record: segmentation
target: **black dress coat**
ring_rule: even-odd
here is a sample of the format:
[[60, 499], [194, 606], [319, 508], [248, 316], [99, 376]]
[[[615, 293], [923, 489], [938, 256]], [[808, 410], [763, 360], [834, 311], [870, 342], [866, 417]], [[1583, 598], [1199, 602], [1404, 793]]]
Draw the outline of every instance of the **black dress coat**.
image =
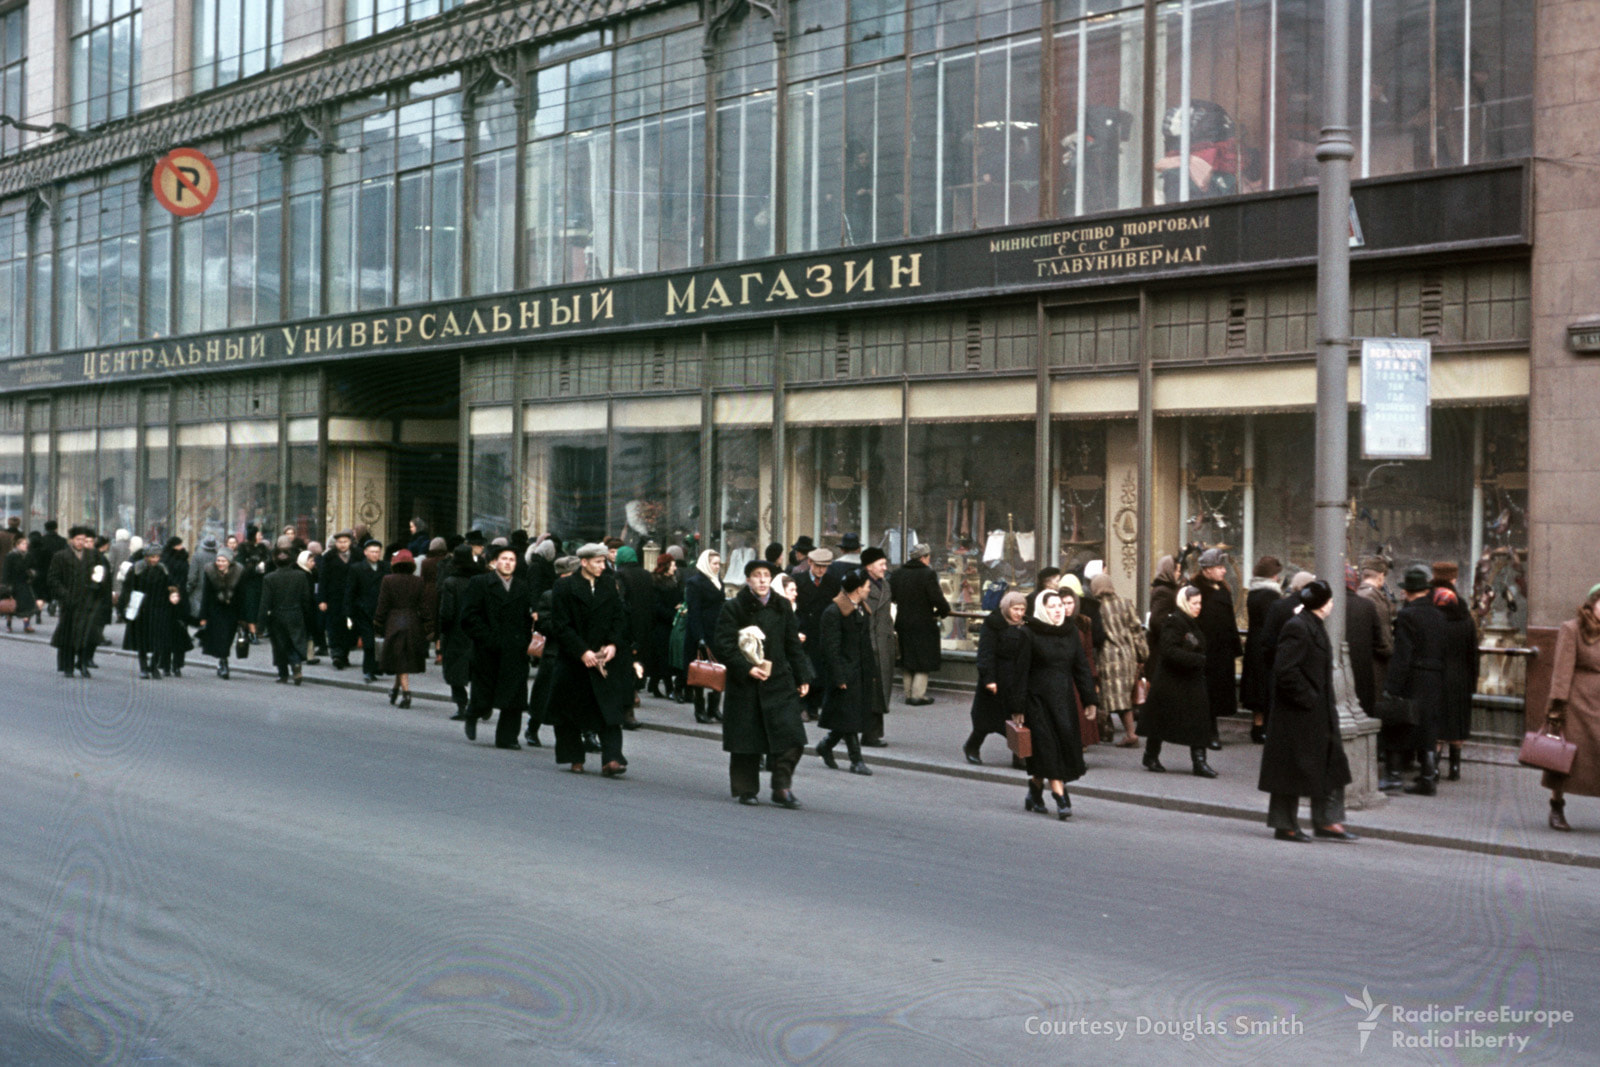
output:
[[1000, 682], [1000, 692], [1008, 717], [1021, 714], [1032, 735], [1032, 755], [1027, 758], [1028, 773], [1034, 777], [1066, 781], [1076, 780], [1085, 773], [1077, 703], [1099, 705], [1098, 694], [1077, 618], [1070, 618], [1058, 628], [1031, 617], [1024, 626], [1007, 628], [1000, 641], [1008, 654], [1005, 673]]
[[804, 634], [808, 645], [817, 645], [822, 613], [841, 591], [840, 580], [830, 569], [820, 580], [814, 578], [808, 567], [805, 573], [795, 576], [797, 592], [795, 608], [800, 633]]
[[650, 641], [656, 610], [656, 599], [651, 574], [638, 563], [619, 565], [615, 573], [616, 582], [623, 599], [629, 626], [629, 639], [627, 647], [634, 657], [642, 662], [644, 658], [644, 652]]
[[243, 600], [241, 592], [245, 572], [232, 565], [224, 576], [214, 561], [201, 573], [201, 602], [200, 619], [205, 625], [200, 634], [200, 648], [204, 654], [224, 660], [234, 655], [234, 641], [242, 619]]
[[[1261, 652], [1268, 674], [1269, 690], [1271, 685], [1271, 671], [1275, 660], [1277, 643], [1283, 627], [1294, 614], [1300, 603], [1297, 596], [1288, 595], [1280, 598], [1269, 606], [1264, 620], [1260, 636]], [[1267, 712], [1270, 716], [1270, 704]]]
[[1147, 663], [1146, 669], [1147, 675], [1153, 675], [1155, 663], [1160, 651], [1160, 628], [1176, 607], [1176, 599], [1179, 587], [1175, 581], [1156, 577], [1152, 582], [1150, 588], [1148, 626], [1150, 659]]
[[452, 686], [467, 686], [471, 683], [473, 643], [462, 623], [462, 614], [470, 581], [484, 572], [476, 562], [462, 566], [454, 566], [440, 581], [437, 627], [443, 659], [443, 672], [446, 683]]
[[1347, 592], [1345, 621], [1346, 637], [1350, 656], [1352, 680], [1359, 704], [1366, 715], [1374, 716], [1378, 679], [1378, 665], [1380, 661], [1386, 662], [1392, 651], [1392, 636], [1386, 631], [1377, 608], [1371, 601], [1352, 592]]
[[537, 618], [534, 625], [534, 630], [545, 636], [547, 641], [545, 650], [534, 666], [534, 678], [530, 688], [528, 705], [531, 725], [555, 724], [551, 712], [551, 697], [560, 658], [559, 649], [554, 642], [552, 613], [553, 609], [553, 587], [545, 590], [536, 603]]
[[554, 585], [558, 578], [554, 563], [536, 552], [527, 557], [527, 576], [531, 585], [535, 603], [539, 604]]
[[353, 549], [348, 560], [341, 557], [337, 550], [330, 547], [319, 559], [319, 577], [317, 594], [319, 602], [328, 604], [328, 614], [341, 618], [348, 618], [346, 596], [351, 568], [356, 562], [365, 562]]
[[1442, 701], [1439, 740], [1454, 743], [1465, 742], [1471, 735], [1472, 704], [1477, 685], [1478, 671], [1477, 649], [1479, 641], [1476, 623], [1466, 605], [1458, 599], [1454, 602], [1439, 609], [1445, 625], [1446, 635], [1442, 675]]
[[36, 599], [32, 586], [28, 553], [14, 548], [5, 554], [3, 562], [0, 566], [0, 583], [16, 600], [15, 616], [19, 618], [31, 618], [36, 609]]
[[297, 565], [275, 568], [261, 580], [260, 618], [270, 640], [274, 665], [280, 668], [303, 662], [310, 638], [310, 625], [316, 614], [310, 576]]
[[1340, 735], [1332, 678], [1333, 650], [1323, 621], [1310, 611], [1301, 611], [1286, 623], [1279, 637], [1273, 677], [1272, 729], [1267, 733], [1257, 787], [1267, 793], [1323, 798], [1334, 788], [1351, 783], [1352, 777]]
[[380, 584], [378, 602], [373, 618], [375, 632], [380, 632], [383, 639], [379, 662], [381, 671], [386, 674], [409, 674], [425, 672], [429, 651], [424, 580], [415, 573], [392, 573], [385, 576]]
[[[141, 652], [159, 657], [174, 652], [193, 648], [182, 620], [182, 603], [181, 588], [167, 569], [158, 562], [153, 565], [141, 558], [131, 569], [124, 583], [117, 606], [125, 615], [134, 592], [143, 594], [138, 615], [126, 624], [122, 646], [125, 650]], [[176, 588], [180, 593], [180, 605], [172, 605], [169, 593]]]
[[[553, 588], [549, 619], [551, 639], [544, 656], [558, 655], [549, 711], [555, 723], [566, 723], [585, 731], [597, 731], [603, 726], [620, 726], [632, 706], [635, 679], [629, 654], [631, 634], [629, 617], [613, 576], [604, 573], [592, 581], [581, 571], [558, 580]], [[584, 666], [581, 659], [586, 651], [597, 652], [606, 645], [614, 645], [618, 654], [602, 671]], [[524, 648], [530, 637], [523, 636]]]
[[527, 647], [531, 639], [533, 606], [530, 586], [526, 579], [513, 577], [508, 590], [497, 573], [487, 572], [471, 578], [466, 587], [459, 624], [472, 643], [472, 676], [474, 704], [521, 712], [526, 696], [528, 664]]
[[669, 654], [671, 634], [678, 607], [683, 601], [683, 587], [676, 576], [652, 575], [652, 588], [654, 599], [654, 610], [651, 622], [650, 638], [644, 649], [644, 661], [648, 677], [655, 678], [668, 678], [673, 672]]
[[1274, 579], [1253, 579], [1246, 597], [1247, 632], [1240, 678], [1240, 704], [1250, 711], [1263, 714], [1269, 711], [1272, 697], [1271, 666], [1263, 638], [1263, 630], [1270, 607], [1283, 596], [1281, 588]]
[[1206, 688], [1210, 714], [1213, 718], [1235, 714], [1238, 709], [1238, 693], [1235, 666], [1237, 658], [1243, 654], [1243, 647], [1239, 637], [1232, 594], [1226, 583], [1212, 582], [1202, 577], [1195, 581], [1201, 592], [1201, 608], [1197, 621], [1206, 641]]
[[973, 731], [984, 734], [1003, 733], [1007, 715], [1003, 699], [999, 692], [990, 693], [987, 688], [990, 683], [998, 685], [1004, 672], [1001, 656], [1002, 637], [1012, 626], [997, 607], [983, 620], [976, 652], [977, 682], [970, 714]]
[[[723, 749], [729, 753], [752, 754], [781, 753], [807, 744], [798, 686], [813, 682], [813, 667], [803, 652], [795, 611], [784, 597], [773, 593], [763, 605], [746, 586], [722, 606], [711, 645], [716, 657], [727, 666], [727, 681], [723, 704]], [[746, 626], [758, 626], [764, 634], [764, 656], [772, 665], [770, 676], [764, 681], [749, 677], [752, 666], [738, 647], [738, 633]]]
[[[57, 626], [51, 640], [52, 647], [92, 651], [100, 626], [100, 612], [110, 596], [113, 576], [105, 558], [91, 548], [84, 551], [80, 558], [69, 546], [57, 552], [50, 560], [47, 577], [47, 585], [51, 599], [59, 603]], [[93, 579], [98, 567], [102, 578], [97, 582]]]
[[819, 660], [816, 664], [816, 683], [823, 693], [819, 724], [826, 730], [860, 734], [866, 728], [874, 708], [877, 662], [871, 644], [870, 625], [865, 611], [842, 593], [822, 612], [818, 642]]
[[710, 647], [715, 637], [718, 621], [726, 600], [720, 584], [713, 581], [697, 569], [692, 569], [684, 584], [684, 601], [686, 605], [687, 643], [687, 654], [691, 659], [695, 657], [701, 644]]
[[889, 581], [896, 613], [894, 626], [898, 639], [901, 664], [906, 672], [926, 673], [938, 670], [942, 664], [939, 620], [948, 616], [951, 608], [941, 589], [936, 572], [920, 559], [913, 559], [890, 575]]
[[1416, 701], [1419, 723], [1409, 730], [1386, 728], [1385, 740], [1399, 746], [1431, 751], [1439, 740], [1444, 704], [1444, 665], [1450, 640], [1446, 620], [1428, 596], [1406, 602], [1397, 615], [1395, 622], [1395, 649], [1386, 677], [1385, 692]]
[[1207, 690], [1205, 638], [1196, 620], [1175, 608], [1160, 625], [1159, 654], [1151, 656], [1155, 663], [1141, 729], [1148, 738], [1193, 748], [1206, 745], [1210, 739], [1212, 723]]
[[382, 579], [391, 573], [390, 564], [381, 560], [374, 565], [362, 558], [352, 562], [347, 573], [345, 604], [346, 615], [358, 629], [372, 625], [373, 617], [377, 610]]

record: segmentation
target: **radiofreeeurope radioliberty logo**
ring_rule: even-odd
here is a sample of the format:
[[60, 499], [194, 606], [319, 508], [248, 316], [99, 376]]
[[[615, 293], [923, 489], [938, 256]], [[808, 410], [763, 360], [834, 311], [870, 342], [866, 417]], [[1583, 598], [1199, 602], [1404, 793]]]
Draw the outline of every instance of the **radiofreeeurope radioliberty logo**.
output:
[[1359, 1051], [1363, 1053], [1372, 1034], [1376, 1029], [1378, 1018], [1388, 1005], [1384, 1004], [1374, 1004], [1368, 988], [1364, 985], [1360, 999], [1346, 995], [1345, 999], [1350, 1006], [1365, 1015], [1364, 1019], [1357, 1023], [1360, 1039]]

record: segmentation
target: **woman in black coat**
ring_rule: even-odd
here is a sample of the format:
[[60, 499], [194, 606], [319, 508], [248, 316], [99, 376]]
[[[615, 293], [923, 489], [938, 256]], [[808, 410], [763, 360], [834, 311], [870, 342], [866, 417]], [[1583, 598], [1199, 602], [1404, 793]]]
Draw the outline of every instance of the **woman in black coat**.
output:
[[300, 685], [309, 641], [309, 626], [316, 613], [309, 571], [312, 562], [309, 553], [302, 553], [303, 561], [298, 565], [288, 548], [274, 552], [274, 569], [263, 578], [260, 608], [262, 624], [266, 629], [280, 685], [288, 682], [292, 671], [294, 685]]
[[26, 537], [20, 537], [0, 565], [0, 585], [16, 600], [13, 614], [6, 617], [6, 631], [11, 632], [14, 618], [20, 618], [24, 621], [24, 633], [33, 633], [32, 617], [39, 610], [33, 593], [29, 564], [29, 543]]
[[[710, 648], [715, 636], [719, 618], [725, 602], [720, 575], [721, 559], [715, 550], [708, 549], [700, 553], [694, 570], [684, 583], [684, 600], [687, 610], [687, 650], [691, 657], [696, 656], [702, 647]], [[697, 687], [692, 690], [696, 722], [704, 723], [724, 721], [719, 709], [723, 694]]]
[[444, 679], [451, 689], [452, 700], [457, 708], [457, 714], [451, 721], [465, 721], [472, 673], [473, 642], [461, 624], [461, 612], [466, 600], [468, 583], [486, 570], [473, 555], [470, 544], [462, 543], [454, 548], [450, 564], [439, 583], [439, 604], [436, 622], [443, 662]]
[[1153, 674], [1160, 647], [1160, 628], [1176, 607], [1177, 596], [1180, 586], [1177, 576], [1177, 565], [1174, 556], [1168, 555], [1161, 558], [1157, 566], [1157, 572], [1150, 585], [1148, 625], [1150, 659], [1146, 667], [1147, 674]]
[[1205, 640], [1207, 659], [1205, 674], [1210, 720], [1209, 748], [1221, 749], [1217, 722], [1220, 717], [1236, 715], [1238, 708], [1236, 661], [1245, 651], [1239, 637], [1233, 597], [1225, 579], [1226, 569], [1225, 556], [1213, 549], [1201, 555], [1201, 571], [1194, 583], [1202, 592], [1202, 605], [1197, 621]]
[[[537, 661], [529, 695], [529, 719], [524, 738], [531, 747], [543, 747], [538, 733], [540, 726], [547, 723], [554, 727], [556, 722], [551, 709], [551, 699], [560, 651], [553, 645], [554, 631], [552, 614], [554, 583], [541, 594], [536, 604], [534, 629], [548, 640], [544, 652]], [[561, 557], [550, 565], [558, 580], [575, 572], [578, 568], [577, 557]]]
[[1194, 775], [1214, 779], [1218, 773], [1209, 767], [1205, 748], [1212, 732], [1205, 673], [1206, 661], [1205, 639], [1196, 620], [1201, 608], [1201, 590], [1191, 585], [1179, 590], [1175, 608], [1159, 626], [1159, 650], [1151, 657], [1155, 663], [1142, 726], [1147, 738], [1143, 764], [1148, 771], [1165, 772], [1159, 757], [1165, 741], [1189, 747]]
[[234, 643], [242, 621], [242, 582], [245, 574], [234, 562], [231, 550], [221, 547], [212, 563], [201, 574], [200, 646], [203, 653], [218, 659], [217, 676], [225, 680], [230, 676], [228, 660], [234, 653]]
[[411, 703], [410, 674], [425, 672], [428, 653], [427, 626], [425, 619], [424, 582], [415, 572], [417, 565], [409, 549], [400, 549], [392, 558], [390, 571], [380, 581], [377, 607], [373, 615], [373, 632], [382, 634], [383, 640], [379, 661], [381, 672], [397, 676], [389, 695], [389, 702], [408, 709]]
[[1301, 610], [1285, 624], [1278, 641], [1273, 677], [1272, 729], [1265, 739], [1258, 788], [1271, 795], [1267, 821], [1278, 840], [1309, 841], [1296, 822], [1300, 796], [1310, 797], [1314, 832], [1319, 837], [1355, 840], [1342, 826], [1344, 816], [1343, 789], [1352, 779], [1340, 733], [1332, 679], [1333, 648], [1323, 620], [1331, 613], [1333, 592], [1327, 583], [1317, 580], [1306, 585], [1297, 596]]
[[123, 648], [138, 653], [140, 679], [154, 679], [181, 671], [184, 654], [192, 645], [180, 616], [181, 597], [178, 585], [159, 560], [161, 546], [153, 544], [146, 547], [144, 555], [130, 570], [117, 605], [126, 618], [137, 593], [140, 597], [137, 613], [127, 623], [124, 633]]
[[[670, 637], [678, 606], [683, 602], [684, 592], [677, 575], [677, 561], [664, 552], [658, 559], [651, 577], [654, 602], [649, 639], [646, 644], [644, 657], [649, 691], [653, 696], [664, 699], [676, 694], [680, 688], [677, 672], [671, 667], [669, 653]], [[660, 688], [664, 682], [666, 686], [666, 693]]]
[[1418, 778], [1403, 787], [1407, 794], [1435, 796], [1438, 776], [1436, 752], [1444, 711], [1444, 663], [1451, 638], [1443, 615], [1433, 601], [1432, 574], [1426, 566], [1413, 566], [1406, 571], [1401, 584], [1407, 600], [1395, 618], [1395, 650], [1386, 676], [1385, 693], [1414, 701], [1417, 721], [1414, 726], [1384, 725], [1386, 780], [1392, 783], [1400, 779], [1400, 763], [1404, 750], [1414, 750], [1419, 760]]
[[[769, 589], [774, 566], [764, 560], [752, 560], [745, 568], [745, 585], [720, 611], [711, 647], [727, 669], [722, 748], [730, 754], [730, 792], [744, 804], [758, 804], [760, 757], [766, 756], [771, 775], [772, 802], [791, 809], [800, 806], [792, 791], [792, 776], [806, 743], [801, 700], [813, 679], [811, 663], [802, 651], [796, 614], [787, 600]], [[762, 631], [762, 655], [769, 665], [765, 670], [750, 661], [740, 647], [740, 633], [750, 626]]]
[[939, 670], [942, 664], [940, 620], [950, 615], [951, 608], [941, 589], [937, 575], [928, 563], [932, 551], [926, 543], [912, 546], [908, 562], [892, 574], [889, 579], [896, 615], [894, 624], [905, 681], [906, 704], [913, 706], [932, 704], [933, 700], [925, 695], [930, 673]]
[[[1004, 734], [1004, 726], [1007, 716], [1004, 702], [999, 692], [999, 681], [1008, 668], [1009, 654], [1014, 650], [1002, 640], [1008, 630], [1025, 622], [1027, 598], [1023, 593], [1009, 592], [1002, 597], [998, 606], [983, 622], [976, 652], [978, 678], [970, 713], [972, 732], [961, 748], [968, 763], [981, 765], [980, 746], [989, 734]], [[1025, 769], [1022, 761], [1013, 755], [1013, 769]]]
[[1036, 596], [1033, 614], [1022, 627], [1008, 629], [1001, 641], [1010, 648], [1009, 668], [998, 686], [1010, 718], [1026, 725], [1032, 735], [1032, 754], [1026, 759], [1030, 782], [1024, 810], [1048, 813], [1042, 795], [1043, 784], [1048, 780], [1060, 820], [1071, 816], [1071, 805], [1064, 784], [1085, 774], [1076, 695], [1088, 709], [1098, 707], [1098, 695], [1077, 620], [1069, 618], [1061, 594], [1048, 589]]
[[1266, 717], [1271, 705], [1272, 691], [1270, 662], [1262, 635], [1267, 614], [1272, 604], [1282, 597], [1282, 588], [1278, 580], [1283, 565], [1274, 557], [1265, 555], [1256, 565], [1246, 598], [1247, 632], [1245, 640], [1243, 663], [1240, 676], [1240, 704], [1254, 714], [1250, 740], [1260, 744], [1264, 739]]
[[1443, 694], [1439, 735], [1439, 740], [1448, 744], [1449, 763], [1448, 780], [1460, 780], [1461, 744], [1470, 737], [1473, 699], [1476, 689], [1478, 669], [1478, 636], [1476, 624], [1468, 608], [1451, 589], [1440, 587], [1434, 590], [1433, 601], [1444, 619], [1446, 635], [1442, 672]]
[[832, 750], [842, 738], [846, 744], [852, 773], [870, 776], [872, 772], [862, 760], [860, 738], [873, 710], [873, 688], [877, 683], [876, 657], [872, 649], [870, 625], [861, 604], [866, 595], [867, 579], [863, 571], [851, 571], [841, 579], [841, 592], [821, 614], [819, 636], [820, 654], [818, 684], [824, 691], [819, 724], [830, 732], [817, 746], [817, 753], [829, 768], [838, 769]]

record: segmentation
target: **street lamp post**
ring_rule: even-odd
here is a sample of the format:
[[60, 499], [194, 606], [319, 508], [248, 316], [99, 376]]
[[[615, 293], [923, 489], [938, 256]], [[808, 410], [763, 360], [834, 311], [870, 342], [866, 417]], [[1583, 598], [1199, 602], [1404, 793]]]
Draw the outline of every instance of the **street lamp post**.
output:
[[1318, 314], [1315, 506], [1315, 570], [1334, 590], [1333, 611], [1326, 622], [1335, 648], [1335, 690], [1342, 736], [1354, 779], [1346, 794], [1347, 807], [1362, 808], [1382, 803], [1385, 797], [1377, 788], [1376, 740], [1379, 723], [1366, 717], [1355, 700], [1345, 633], [1344, 581], [1348, 503], [1348, 382], [1349, 364], [1350, 164], [1355, 152], [1348, 123], [1349, 70], [1349, 0], [1326, 0], [1324, 7], [1324, 60], [1323, 121], [1316, 154], [1319, 165]]

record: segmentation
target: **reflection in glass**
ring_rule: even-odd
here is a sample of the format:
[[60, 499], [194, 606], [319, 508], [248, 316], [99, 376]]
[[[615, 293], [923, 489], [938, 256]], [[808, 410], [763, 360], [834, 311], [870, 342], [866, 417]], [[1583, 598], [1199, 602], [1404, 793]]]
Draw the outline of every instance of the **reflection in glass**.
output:
[[531, 534], [553, 532], [567, 550], [607, 536], [606, 500], [606, 450], [604, 433], [555, 436], [528, 436], [526, 443], [524, 521]]
[[509, 535], [513, 527], [511, 454], [512, 442], [510, 435], [471, 436], [469, 463], [469, 513], [471, 517], [468, 528], [482, 531], [486, 538]]
[[658, 433], [616, 433], [614, 437], [609, 532], [636, 546], [652, 539], [658, 547], [683, 543], [694, 532], [698, 515], [699, 439], [698, 430]]
[[[791, 495], [788, 514], [792, 516], [793, 534], [809, 533], [817, 545], [840, 553], [839, 541], [846, 532], [856, 534], [863, 544], [883, 548], [893, 566], [904, 562], [906, 545], [902, 543], [903, 493], [902, 429], [898, 423], [883, 426], [833, 427], [789, 430]], [[913, 543], [918, 534], [910, 533]]]

